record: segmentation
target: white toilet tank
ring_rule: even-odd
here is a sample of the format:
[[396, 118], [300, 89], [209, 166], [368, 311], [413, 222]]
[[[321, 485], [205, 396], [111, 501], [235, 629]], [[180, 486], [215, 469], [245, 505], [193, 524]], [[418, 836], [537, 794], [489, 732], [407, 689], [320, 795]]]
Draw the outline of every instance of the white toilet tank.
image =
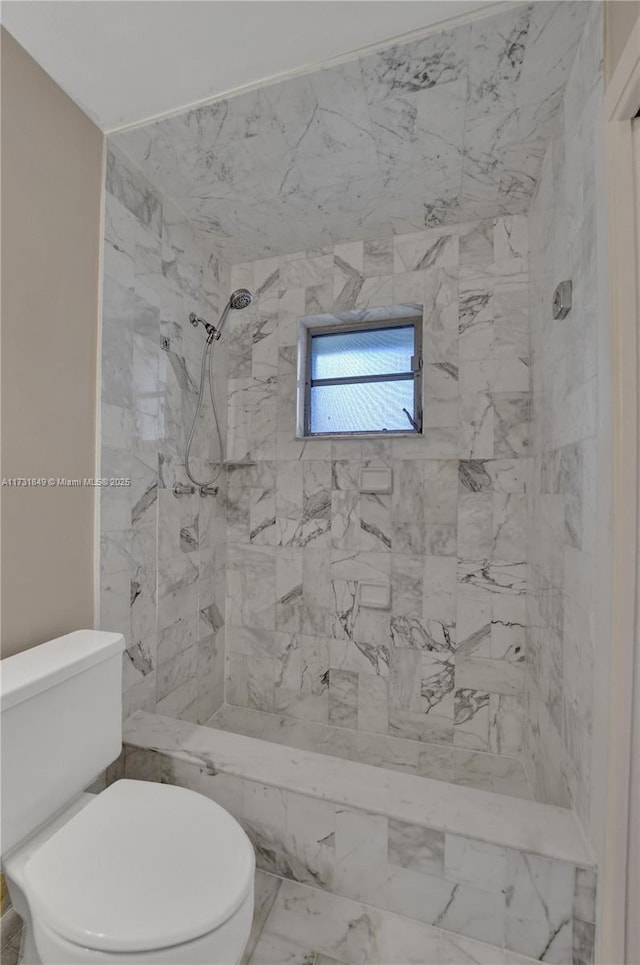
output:
[[1, 777], [2, 850], [4, 855], [68, 804], [120, 754], [122, 733], [122, 656], [124, 640], [121, 634], [81, 629], [0, 661]]

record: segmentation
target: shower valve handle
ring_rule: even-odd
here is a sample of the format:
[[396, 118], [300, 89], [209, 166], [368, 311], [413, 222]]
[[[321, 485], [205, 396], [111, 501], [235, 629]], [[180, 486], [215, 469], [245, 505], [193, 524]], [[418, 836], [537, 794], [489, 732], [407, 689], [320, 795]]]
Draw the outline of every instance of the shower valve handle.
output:
[[188, 495], [192, 495], [196, 493], [196, 487], [192, 485], [187, 485], [180, 483], [176, 483], [173, 487], [173, 495], [177, 498]]
[[200, 496], [203, 498], [207, 496], [216, 496], [219, 490], [217, 486], [210, 485], [200, 486], [199, 490]]

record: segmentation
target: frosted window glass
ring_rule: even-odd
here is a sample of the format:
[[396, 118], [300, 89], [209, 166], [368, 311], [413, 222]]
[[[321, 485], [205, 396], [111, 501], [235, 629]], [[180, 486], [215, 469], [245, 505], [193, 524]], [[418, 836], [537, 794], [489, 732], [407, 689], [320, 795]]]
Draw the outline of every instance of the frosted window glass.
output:
[[384, 328], [311, 336], [311, 376], [313, 380], [411, 372], [411, 359], [414, 353], [414, 326], [399, 326], [391, 328]]
[[373, 432], [386, 430], [412, 432], [412, 426], [403, 411], [403, 407], [413, 414], [414, 398], [414, 384], [412, 379], [396, 381], [316, 386], [311, 386], [311, 422], [310, 429], [312, 433]]

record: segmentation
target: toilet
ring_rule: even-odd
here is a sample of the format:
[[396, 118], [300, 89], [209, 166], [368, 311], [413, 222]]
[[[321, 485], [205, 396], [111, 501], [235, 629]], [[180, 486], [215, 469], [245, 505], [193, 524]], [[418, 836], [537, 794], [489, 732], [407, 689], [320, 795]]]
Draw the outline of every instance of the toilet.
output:
[[112, 965], [163, 965], [237, 965], [246, 947], [252, 922], [255, 861], [253, 849], [243, 829], [229, 813], [205, 796], [180, 787], [122, 779], [95, 795], [83, 792], [120, 754], [122, 734], [121, 664], [124, 641], [120, 634], [85, 630], [72, 633], [5, 659], [0, 663], [0, 697], [2, 760], [2, 866], [13, 905], [25, 922], [23, 965]]

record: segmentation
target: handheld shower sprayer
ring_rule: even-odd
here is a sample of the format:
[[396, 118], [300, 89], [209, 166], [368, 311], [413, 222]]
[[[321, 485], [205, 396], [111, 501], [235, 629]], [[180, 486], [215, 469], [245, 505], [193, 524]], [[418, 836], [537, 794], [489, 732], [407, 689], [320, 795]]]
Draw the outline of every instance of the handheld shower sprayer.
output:
[[[238, 289], [232, 293], [224, 309], [216, 327], [193, 312], [189, 315], [189, 322], [196, 328], [202, 324], [207, 334], [206, 343], [203, 350], [198, 400], [194, 417], [185, 452], [185, 471], [192, 484], [199, 489], [201, 496], [217, 494], [217, 487], [213, 486], [221, 473], [223, 461], [223, 443], [216, 408], [213, 384], [212, 361], [213, 355], [211, 350], [212, 342], [219, 339], [230, 310], [242, 310], [248, 307], [254, 298], [248, 289]], [[208, 361], [209, 390], [220, 451], [220, 464], [216, 473], [212, 478], [204, 482], [197, 480], [191, 472], [190, 463], [190, 452], [199, 415], [203, 404], [205, 379]], [[173, 491], [176, 496], [184, 495], [193, 489], [176, 484]]]
[[192, 312], [189, 316], [189, 320], [194, 327], [202, 324], [207, 333], [207, 341], [209, 345], [214, 340], [218, 340], [221, 336], [223, 328], [230, 310], [234, 310], [238, 311], [247, 308], [251, 303], [253, 299], [252, 293], [247, 289], [238, 289], [232, 293], [223, 311], [217, 328], [206, 321], [206, 320]]

